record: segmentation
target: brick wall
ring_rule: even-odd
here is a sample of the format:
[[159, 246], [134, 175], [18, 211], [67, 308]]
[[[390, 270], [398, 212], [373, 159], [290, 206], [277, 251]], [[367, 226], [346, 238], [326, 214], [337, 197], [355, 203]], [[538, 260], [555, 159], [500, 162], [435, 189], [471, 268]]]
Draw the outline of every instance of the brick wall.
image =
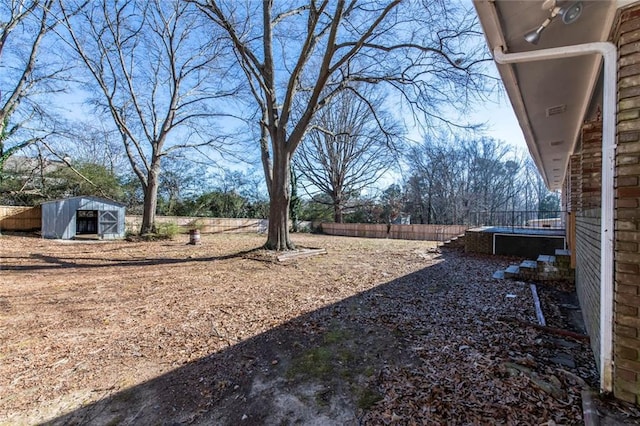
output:
[[465, 252], [489, 254], [493, 254], [493, 233], [485, 232], [478, 230], [467, 230], [465, 233]]
[[580, 189], [582, 184], [581, 181], [582, 174], [581, 169], [581, 154], [577, 154], [570, 157], [569, 168], [569, 201], [568, 210], [571, 211], [576, 212], [582, 209], [581, 202]]
[[622, 12], [613, 37], [619, 51], [617, 137], [615, 193], [615, 248], [614, 261], [615, 265], [614, 324], [614, 393], [617, 398], [640, 405], [640, 252], [639, 248], [640, 242], [640, 4], [636, 3]]
[[601, 192], [602, 180], [601, 176], [602, 158], [602, 121], [600, 119], [584, 123], [582, 130], [582, 148], [580, 162], [581, 166], [579, 210], [585, 210], [597, 208], [601, 207]]
[[599, 363], [600, 331], [600, 238], [600, 211], [596, 209], [577, 213], [575, 218], [576, 228], [575, 254], [576, 258], [576, 291], [579, 299], [585, 325], [591, 340], [591, 346], [597, 363]]
[[597, 364], [600, 360], [600, 265], [601, 209], [602, 123], [601, 118], [583, 123], [581, 134], [581, 151], [571, 156], [569, 163], [569, 172], [570, 202], [575, 222], [575, 236], [571, 237], [572, 262], [575, 266], [576, 288], [586, 328], [591, 340], [591, 345]]

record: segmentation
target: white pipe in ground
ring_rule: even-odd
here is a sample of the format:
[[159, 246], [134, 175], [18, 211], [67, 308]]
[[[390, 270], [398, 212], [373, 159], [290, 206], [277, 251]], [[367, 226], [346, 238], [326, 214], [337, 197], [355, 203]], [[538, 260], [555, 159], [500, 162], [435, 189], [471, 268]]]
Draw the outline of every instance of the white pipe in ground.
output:
[[532, 294], [534, 300], [534, 304], [536, 312], [536, 316], [539, 324], [542, 326], [546, 326], [546, 322], [541, 308], [541, 304], [537, 293], [537, 288], [535, 284], [530, 284], [530, 286]]

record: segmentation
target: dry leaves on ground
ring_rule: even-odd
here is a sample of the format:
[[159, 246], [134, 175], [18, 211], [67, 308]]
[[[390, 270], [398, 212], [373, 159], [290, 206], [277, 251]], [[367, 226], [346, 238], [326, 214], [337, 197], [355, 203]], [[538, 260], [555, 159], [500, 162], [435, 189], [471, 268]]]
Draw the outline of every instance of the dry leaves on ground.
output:
[[[500, 319], [508, 317], [525, 323], [536, 321], [528, 284], [491, 279], [492, 273], [510, 260], [436, 249], [435, 243], [300, 235], [293, 238], [300, 246], [326, 248], [326, 255], [278, 262], [273, 253], [258, 249], [265, 237], [252, 235], [202, 235], [202, 245], [190, 246], [184, 240], [151, 242], [65, 243], [22, 237], [1, 237], [0, 352], [0, 423], [31, 423], [51, 420], [52, 424], [84, 423], [293, 424], [468, 424], [494, 422], [506, 424], [576, 424], [581, 422], [580, 392], [584, 384], [596, 385], [594, 365], [587, 344]], [[575, 361], [573, 366], [557, 364], [558, 352]], [[558, 311], [549, 318], [558, 327], [567, 326]], [[551, 298], [542, 304], [553, 306]]]

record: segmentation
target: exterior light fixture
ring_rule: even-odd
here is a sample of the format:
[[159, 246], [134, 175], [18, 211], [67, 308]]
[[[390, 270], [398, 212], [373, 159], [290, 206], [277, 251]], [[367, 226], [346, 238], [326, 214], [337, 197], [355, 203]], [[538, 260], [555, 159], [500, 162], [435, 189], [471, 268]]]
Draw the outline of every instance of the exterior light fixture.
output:
[[581, 14], [583, 9], [583, 5], [581, 1], [577, 1], [563, 8], [561, 11], [562, 20], [564, 24], [571, 24], [579, 18]]
[[545, 0], [542, 6], [543, 10], [549, 10], [550, 14], [542, 23], [539, 27], [525, 34], [524, 39], [531, 44], [537, 45], [544, 30], [558, 15], [561, 16], [562, 20], [565, 24], [570, 24], [576, 21], [580, 16], [583, 9], [582, 1], [577, 1], [563, 7], [556, 6], [556, 0]]

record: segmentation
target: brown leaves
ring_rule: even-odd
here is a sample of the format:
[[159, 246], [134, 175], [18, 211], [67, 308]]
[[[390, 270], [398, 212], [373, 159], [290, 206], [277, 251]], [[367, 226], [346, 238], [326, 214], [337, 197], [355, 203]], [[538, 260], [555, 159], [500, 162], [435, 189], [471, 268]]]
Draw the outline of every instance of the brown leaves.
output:
[[[198, 399], [183, 398], [179, 409], [198, 419], [204, 406], [212, 412], [230, 407], [212, 396], [229, 393], [230, 401], [241, 401], [239, 383], [258, 383], [267, 373], [283, 394], [311, 382], [307, 389], [324, 389], [325, 394], [302, 398], [311, 414], [323, 413], [326, 418], [354, 417], [360, 406], [367, 407], [360, 417], [365, 424], [573, 424], [581, 422], [580, 393], [585, 384], [596, 385], [593, 357], [587, 344], [520, 324], [536, 320], [528, 284], [490, 279], [493, 272], [508, 263], [500, 258], [435, 251], [433, 244], [417, 241], [382, 240], [296, 235], [296, 243], [328, 249], [326, 255], [275, 262], [244, 254], [264, 243], [264, 237], [251, 235], [203, 235], [201, 246], [185, 246], [185, 241], [148, 243], [66, 244], [23, 238], [1, 237], [5, 268], [2, 272], [0, 336], [3, 344], [0, 388], [12, 398], [0, 400], [0, 416], [8, 421], [35, 423], [44, 420], [42, 407], [53, 407], [49, 413], [79, 409], [81, 405], [109, 396], [127, 402], [122, 390], [159, 377], [169, 396], [193, 390]], [[547, 308], [545, 314], [551, 327], [564, 328], [563, 318]], [[556, 363], [559, 352], [575, 361], [575, 369]], [[245, 415], [258, 416], [274, 393], [267, 393], [264, 403]], [[64, 269], [29, 252], [64, 261]], [[543, 308], [553, 302], [540, 288]], [[218, 362], [204, 373], [193, 366], [212, 364]], [[342, 402], [340, 412], [329, 402], [337, 398]], [[293, 374], [290, 367], [297, 365], [300, 372]], [[262, 398], [255, 394], [246, 404]], [[64, 407], [55, 401], [67, 399]]]

